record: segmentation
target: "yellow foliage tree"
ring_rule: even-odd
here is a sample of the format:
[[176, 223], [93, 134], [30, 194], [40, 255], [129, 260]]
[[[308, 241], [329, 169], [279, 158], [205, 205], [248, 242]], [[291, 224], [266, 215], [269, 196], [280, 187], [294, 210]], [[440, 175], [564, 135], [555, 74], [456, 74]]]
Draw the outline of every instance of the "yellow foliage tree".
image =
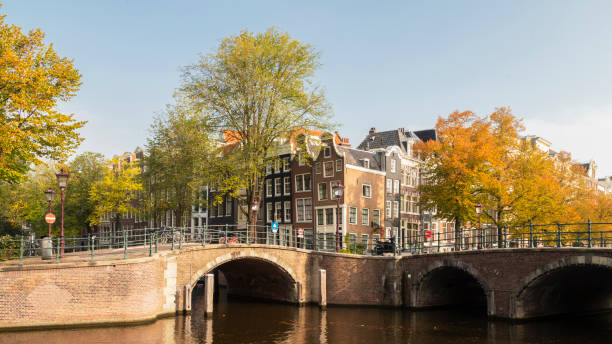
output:
[[43, 44], [44, 34], [38, 29], [24, 34], [19, 26], [9, 25], [4, 22], [5, 15], [0, 15], [0, 134], [0, 181], [16, 182], [23, 179], [31, 163], [40, 164], [43, 158], [62, 161], [79, 145], [82, 140], [77, 132], [85, 123], [74, 119], [73, 114], [63, 114], [55, 109], [58, 101], [65, 101], [71, 98], [80, 87], [80, 75], [73, 65], [72, 61], [57, 54], [51, 45]]

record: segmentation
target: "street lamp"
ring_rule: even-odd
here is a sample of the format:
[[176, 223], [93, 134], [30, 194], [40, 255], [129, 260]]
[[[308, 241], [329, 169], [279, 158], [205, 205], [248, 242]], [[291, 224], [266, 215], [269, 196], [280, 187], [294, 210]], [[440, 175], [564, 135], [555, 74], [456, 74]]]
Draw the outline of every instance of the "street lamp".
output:
[[60, 256], [63, 256], [64, 252], [64, 207], [65, 191], [67, 187], [67, 183], [70, 175], [67, 171], [66, 173], [63, 168], [59, 172], [55, 174], [57, 179], [61, 197], [60, 196], [61, 202], [61, 222], [60, 227], [61, 225], [60, 238]]
[[483, 207], [480, 203], [475, 206], [476, 213], [478, 214], [478, 249], [483, 248], [481, 247], [482, 241], [482, 237], [481, 220], [482, 207]]
[[[51, 204], [54, 200], [56, 192], [51, 188], [48, 188], [50, 189], [44, 191], [45, 196], [48, 203], [48, 213], [51, 213]], [[50, 239], [51, 235], [51, 223], [48, 223], [48, 236]]]
[[[257, 244], [257, 237], [256, 239], [257, 234], [256, 227], [257, 227], [256, 222], [257, 224], [257, 219], [255, 216], [255, 220], [253, 226], [253, 243]], [[251, 208], [254, 214], [257, 212], [258, 208], [258, 200], [254, 199], [256, 200], [253, 200], [253, 204]], [[250, 216], [248, 216], [247, 219], [247, 233], [248, 231], [248, 223], [250, 219]]]
[[344, 184], [343, 186], [340, 182], [335, 188], [334, 192], [337, 202], [337, 221], [336, 226], [336, 252], [340, 251], [341, 234], [340, 233], [340, 199], [342, 198], [343, 194]]

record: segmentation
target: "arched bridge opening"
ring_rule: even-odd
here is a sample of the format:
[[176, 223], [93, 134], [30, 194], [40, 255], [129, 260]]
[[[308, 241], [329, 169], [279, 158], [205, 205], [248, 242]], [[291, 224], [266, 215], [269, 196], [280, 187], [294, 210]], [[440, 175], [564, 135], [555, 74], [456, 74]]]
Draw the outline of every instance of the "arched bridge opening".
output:
[[415, 292], [415, 301], [412, 307], [425, 309], [434, 308], [464, 308], [473, 311], [485, 313], [487, 310], [487, 303], [486, 290], [476, 277], [467, 271], [453, 266], [443, 266], [434, 269], [425, 274], [417, 284]]
[[514, 317], [523, 319], [568, 314], [581, 314], [606, 311], [612, 311], [612, 266], [593, 264], [576, 264], [564, 266], [546, 271], [536, 276], [525, 285], [516, 296]]
[[195, 312], [204, 299], [205, 280], [204, 275], [209, 274], [214, 274], [214, 298], [215, 302], [232, 298], [273, 301], [291, 303], [298, 303], [299, 297], [299, 285], [290, 273], [276, 263], [256, 257], [240, 257], [222, 263], [202, 274], [202, 278], [197, 281], [192, 292], [192, 302]]

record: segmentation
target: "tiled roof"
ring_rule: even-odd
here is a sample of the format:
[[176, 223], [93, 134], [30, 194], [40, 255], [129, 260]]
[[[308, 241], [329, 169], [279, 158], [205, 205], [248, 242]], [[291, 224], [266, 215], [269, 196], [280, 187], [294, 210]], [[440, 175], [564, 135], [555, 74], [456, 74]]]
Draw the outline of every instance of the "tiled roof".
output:
[[437, 135], [435, 129], [426, 129], [428, 130], [414, 131], [414, 133], [418, 138], [424, 142], [426, 142], [432, 140], [437, 140]]
[[343, 146], [338, 146], [338, 151], [342, 153], [343, 152], [345, 153], [346, 163], [351, 165], [363, 167], [360, 160], [365, 159], [369, 160], [370, 169], [377, 170], [381, 170], [380, 162], [376, 159], [376, 153], [373, 153], [366, 151], [352, 148]]
[[405, 135], [398, 129], [394, 130], [369, 133], [363, 141], [359, 144], [358, 149], [366, 150], [373, 149], [382, 148], [386, 148], [390, 146], [401, 146], [401, 140]]

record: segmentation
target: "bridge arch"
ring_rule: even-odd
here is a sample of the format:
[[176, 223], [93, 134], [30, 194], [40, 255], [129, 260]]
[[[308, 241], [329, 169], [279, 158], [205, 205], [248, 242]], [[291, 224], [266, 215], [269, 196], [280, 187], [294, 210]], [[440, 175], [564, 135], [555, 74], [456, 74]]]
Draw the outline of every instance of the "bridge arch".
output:
[[418, 308], [430, 308], [456, 306], [463, 306], [479, 308], [483, 308], [487, 310], [487, 314], [491, 314], [491, 310], [493, 306], [492, 294], [488, 285], [479, 272], [470, 265], [458, 260], [450, 259], [452, 260], [441, 260], [430, 265], [420, 273], [416, 277], [413, 281], [411, 289], [411, 307]]
[[555, 261], [533, 271], [522, 281], [521, 286], [510, 298], [510, 317], [523, 319], [572, 313], [583, 313], [599, 311], [612, 311], [612, 262], [612, 258], [597, 256], [574, 256]]
[[211, 260], [205, 265], [192, 274], [189, 282], [192, 290], [203, 276], [209, 273], [213, 273], [222, 272], [224, 277], [234, 294], [244, 296], [290, 302], [300, 302], [301, 282], [289, 264], [269, 254], [252, 250], [242, 250], [222, 254]]

